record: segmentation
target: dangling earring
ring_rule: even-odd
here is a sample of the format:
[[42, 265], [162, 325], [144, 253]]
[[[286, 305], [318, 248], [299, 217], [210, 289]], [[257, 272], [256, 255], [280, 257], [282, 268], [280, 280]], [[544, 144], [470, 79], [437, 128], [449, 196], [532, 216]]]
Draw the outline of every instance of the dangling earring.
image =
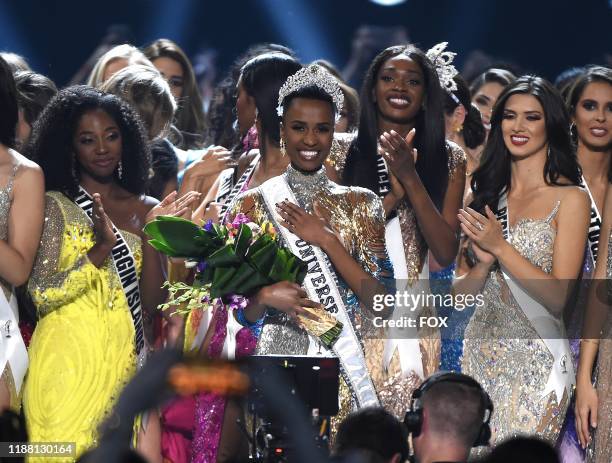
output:
[[122, 165], [122, 161], [120, 160], [117, 167], [117, 174], [119, 179], [122, 179], [123, 173]]
[[280, 143], [280, 151], [282, 156], [284, 157], [287, 155], [286, 151], [286, 147], [284, 139], [281, 136]]
[[570, 125], [570, 136], [573, 142], [576, 143], [578, 137], [577, 130], [575, 122], [572, 122]]
[[550, 159], [551, 153], [550, 144], [548, 144], [547, 151], [547, 159]]

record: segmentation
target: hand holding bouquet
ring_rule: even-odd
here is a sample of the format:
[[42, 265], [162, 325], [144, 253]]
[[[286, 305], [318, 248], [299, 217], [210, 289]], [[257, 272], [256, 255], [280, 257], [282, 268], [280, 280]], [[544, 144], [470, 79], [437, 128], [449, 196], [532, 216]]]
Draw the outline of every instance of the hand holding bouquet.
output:
[[[194, 309], [201, 309], [203, 305], [211, 306], [213, 300], [219, 298], [227, 302], [235, 295], [249, 297], [263, 287], [282, 281], [302, 283], [307, 271], [307, 265], [286, 248], [280, 245], [276, 231], [269, 221], [259, 226], [243, 214], [238, 214], [230, 224], [218, 225], [208, 221], [202, 228], [189, 220], [176, 217], [160, 216], [145, 226], [144, 231], [150, 238], [151, 246], [170, 257], [185, 258], [196, 268], [194, 283], [190, 286], [184, 283], [166, 284], [170, 293], [170, 301], [161, 307], [184, 305], [183, 311], [189, 312]], [[342, 324], [322, 309], [308, 309], [317, 313], [318, 321], [308, 320], [304, 317], [299, 318], [307, 331], [317, 337], [329, 348], [341, 333]]]

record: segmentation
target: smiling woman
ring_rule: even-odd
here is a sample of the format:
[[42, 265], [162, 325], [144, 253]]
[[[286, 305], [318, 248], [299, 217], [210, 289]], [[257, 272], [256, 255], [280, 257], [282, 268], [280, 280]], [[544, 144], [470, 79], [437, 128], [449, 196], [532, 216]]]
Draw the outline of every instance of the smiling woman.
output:
[[[246, 316], [242, 323], [248, 326], [264, 323], [254, 351], [260, 355], [304, 355], [319, 352], [329, 356], [338, 356], [345, 367], [342, 373], [340, 420], [353, 408], [378, 404], [377, 391], [370, 374], [370, 365], [376, 365], [361, 346], [366, 330], [373, 324], [365, 322], [375, 315], [371, 310], [372, 295], [385, 293], [392, 274], [384, 243], [384, 224], [382, 204], [375, 194], [363, 188], [339, 186], [328, 179], [323, 164], [331, 149], [335, 118], [341, 108], [342, 94], [336, 80], [320, 66], [312, 65], [291, 76], [280, 91], [278, 112], [282, 115], [281, 148], [291, 163], [284, 173], [241, 195], [227, 214], [231, 217], [241, 212], [257, 223], [273, 221], [284, 244], [307, 262], [311, 271], [301, 286], [284, 282], [265, 287], [253, 296], [244, 312]], [[344, 325], [340, 340], [329, 351], [303, 329], [300, 317], [312, 318], [317, 323], [317, 310], [327, 310]]]
[[[151, 322], [157, 306], [165, 300], [160, 256], [142, 238], [142, 226], [158, 215], [184, 212], [183, 208], [193, 197], [176, 202], [172, 194], [161, 203], [143, 195], [149, 171], [149, 157], [144, 130], [133, 110], [119, 98], [85, 86], [63, 89], [47, 106], [34, 126], [29, 155], [40, 163], [44, 173], [47, 190], [43, 234], [28, 288], [38, 312], [39, 319], [30, 344], [30, 368], [24, 395], [24, 408], [30, 438], [34, 441], [55, 441], [76, 442], [78, 455], [96, 442], [98, 425], [107, 415], [120, 391], [141, 363], [152, 340]], [[154, 435], [155, 417], [151, 416], [147, 433], [141, 432], [141, 436]]]
[[454, 285], [455, 294], [482, 294], [485, 304], [477, 307], [465, 331], [462, 371], [474, 377], [490, 395], [496, 406], [491, 422], [493, 433], [491, 445], [514, 436], [535, 433], [552, 444], [556, 442], [566, 413], [575, 379], [569, 346], [561, 315], [572, 288], [571, 281], [578, 278], [583, 262], [589, 217], [588, 196], [579, 188], [580, 170], [569, 140], [569, 120], [560, 96], [550, 84], [539, 77], [527, 76], [518, 79], [502, 92], [492, 113], [490, 137], [483, 153], [481, 164], [472, 177], [473, 202], [458, 214], [465, 237], [457, 267], [458, 277]]

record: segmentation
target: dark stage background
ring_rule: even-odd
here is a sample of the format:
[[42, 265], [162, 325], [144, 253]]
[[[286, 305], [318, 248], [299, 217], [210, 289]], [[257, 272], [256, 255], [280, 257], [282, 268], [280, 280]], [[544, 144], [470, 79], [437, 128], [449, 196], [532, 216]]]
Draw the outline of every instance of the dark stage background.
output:
[[[449, 49], [459, 53], [457, 60], [460, 69], [470, 53], [478, 49], [495, 58], [520, 65], [520, 71], [538, 73], [552, 79], [565, 68], [592, 63], [610, 63], [612, 50], [612, 0], [576, 0], [572, 1], [508, 0], [408, 0], [399, 6], [383, 7], [366, 0], [116, 0], [83, 1], [0, 0], [0, 49], [24, 54], [35, 70], [48, 75], [60, 85], [66, 84], [96, 47], [112, 23], [129, 26], [131, 42], [138, 46], [144, 45], [156, 38], [165, 37], [175, 40], [193, 57], [203, 50], [202, 66], [216, 61], [217, 79], [238, 54], [251, 44], [269, 41], [285, 44], [295, 49], [304, 62], [323, 57], [343, 68], [351, 55], [354, 32], [362, 25], [403, 26], [411, 40], [425, 48], [441, 41], [450, 41]], [[357, 47], [367, 47], [366, 38]]]

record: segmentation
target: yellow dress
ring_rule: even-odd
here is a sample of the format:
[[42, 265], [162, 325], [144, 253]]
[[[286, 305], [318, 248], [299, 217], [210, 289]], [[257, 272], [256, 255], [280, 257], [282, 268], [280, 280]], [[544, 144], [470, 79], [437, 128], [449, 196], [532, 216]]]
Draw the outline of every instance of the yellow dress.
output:
[[[101, 268], [95, 267], [88, 259], [87, 252], [94, 244], [94, 235], [91, 223], [81, 208], [59, 192], [50, 192], [46, 195], [45, 218], [42, 239], [28, 288], [37, 309], [39, 321], [33, 334], [29, 350], [30, 368], [25, 384], [24, 407], [30, 442], [76, 442], [76, 457], [97, 443], [97, 427], [110, 411], [119, 393], [136, 371], [136, 358], [134, 340], [134, 328], [126, 299], [111, 257], [107, 258]], [[140, 275], [142, 264], [141, 240], [139, 236], [121, 231], [134, 256], [137, 270]], [[75, 460], [54, 458], [48, 460], [54, 462]], [[29, 461], [45, 461], [32, 457]]]

